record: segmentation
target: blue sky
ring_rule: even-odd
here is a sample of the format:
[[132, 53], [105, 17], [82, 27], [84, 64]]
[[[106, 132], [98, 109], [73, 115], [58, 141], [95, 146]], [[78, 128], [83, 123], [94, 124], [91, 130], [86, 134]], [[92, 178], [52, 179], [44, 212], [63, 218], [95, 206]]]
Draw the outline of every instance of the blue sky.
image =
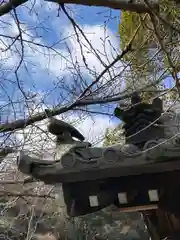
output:
[[[86, 57], [91, 73], [85, 69], [80, 52], [80, 48], [74, 35], [74, 29], [65, 15], [60, 11], [58, 16], [58, 8], [57, 4], [37, 0], [33, 6], [32, 2], [28, 2], [22, 6], [17, 8], [16, 11], [23, 34], [24, 43], [22, 48], [20, 41], [11, 46], [10, 50], [5, 51], [8, 45], [13, 43], [11, 37], [16, 37], [19, 33], [13, 12], [1, 17], [0, 25], [2, 32], [6, 37], [1, 37], [0, 47], [3, 51], [2, 55], [1, 68], [0, 74], [2, 81], [0, 92], [1, 110], [2, 114], [1, 121], [10, 121], [28, 116], [30, 113], [27, 106], [34, 107], [34, 113], [42, 110], [46, 107], [51, 107], [68, 101], [72, 102], [75, 94], [70, 92], [69, 88], [75, 88], [77, 97], [82, 91], [76, 86], [81, 85], [81, 81], [86, 81], [85, 85], [90, 83], [104, 68], [100, 62], [94, 54], [89, 52], [89, 46], [84, 46]], [[111, 10], [107, 8], [95, 7], [88, 7], [71, 5], [66, 8], [73, 18], [82, 29], [92, 44], [94, 48], [100, 55], [103, 61], [107, 64], [117, 55], [116, 51], [120, 52], [118, 30], [120, 11]], [[85, 118], [81, 124], [77, 126], [83, 133], [91, 138], [92, 132], [96, 135], [102, 135], [106, 128], [110, 126], [115, 126], [119, 120], [101, 115], [94, 114]], [[114, 104], [101, 106], [97, 105], [90, 108], [91, 111], [112, 113]], [[37, 95], [33, 99], [33, 101], [29, 100], [25, 101], [22, 93], [19, 89], [19, 83], [24, 92]], [[23, 61], [18, 71], [18, 82], [14, 72], [21, 59], [23, 49]], [[79, 70], [83, 80], [76, 76]], [[42, 46], [53, 46], [53, 50]], [[106, 82], [108, 78], [108, 74], [102, 81]], [[13, 103], [6, 105], [11, 98]], [[103, 57], [105, 50], [108, 58]], [[119, 64], [114, 71], [118, 72]], [[102, 48], [102, 41], [106, 42]], [[81, 39], [83, 44], [85, 45], [85, 41]], [[94, 122], [98, 122], [96, 127]], [[74, 118], [78, 117], [76, 113]], [[109, 45], [111, 44], [115, 50]], [[69, 53], [67, 49], [71, 49]], [[101, 127], [98, 126], [101, 122]], [[78, 61], [79, 65], [75, 63]]]
[[[38, 5], [35, 10], [38, 12], [38, 19], [34, 14], [28, 15], [24, 8], [18, 8], [19, 18], [21, 21], [25, 22], [26, 26], [31, 29], [32, 29], [36, 23], [38, 28], [31, 30], [31, 33], [37, 36], [41, 36], [41, 40], [45, 45], [49, 45], [53, 44], [58, 41], [63, 34], [66, 39], [68, 36], [68, 34], [63, 32], [63, 31], [71, 26], [69, 22], [62, 12], [60, 12], [60, 16], [57, 18], [57, 4], [49, 3], [55, 8], [53, 9], [44, 8]], [[95, 26], [99, 26], [104, 27], [104, 20], [111, 18], [107, 23], [107, 27], [116, 37], [118, 34], [118, 28], [119, 18], [120, 12], [118, 11], [110, 10], [106, 8], [97, 7], [97, 8], [92, 7], [74, 6], [70, 8], [73, 9], [74, 13], [73, 17], [80, 27], [86, 26], [91, 27]], [[27, 80], [33, 77], [36, 81], [36, 85], [39, 90], [48, 90], [53, 81], [53, 72], [50, 78], [45, 68], [38, 72], [36, 68], [37, 62], [35, 67], [34, 65], [34, 71], [31, 71], [31, 75], [27, 77], [26, 83], [31, 82]], [[64, 40], [54, 48], [62, 49], [66, 48]], [[32, 63], [28, 63], [28, 69], [33, 68]], [[37, 81], [40, 77], [44, 79], [42, 86], [42, 82]], [[25, 75], [26, 69], [22, 69], [21, 71], [23, 75]], [[37, 22], [38, 20], [45, 23], [37, 24]], [[61, 60], [59, 57], [59, 63]], [[48, 4], [47, 2], [44, 3]]]

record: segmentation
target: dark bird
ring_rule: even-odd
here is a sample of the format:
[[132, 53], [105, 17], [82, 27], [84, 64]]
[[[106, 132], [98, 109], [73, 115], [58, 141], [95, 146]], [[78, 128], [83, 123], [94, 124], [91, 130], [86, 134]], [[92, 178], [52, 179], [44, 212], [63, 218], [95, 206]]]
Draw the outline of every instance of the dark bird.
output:
[[61, 120], [53, 118], [50, 119], [50, 124], [48, 126], [48, 131], [52, 134], [57, 136], [62, 134], [63, 132], [70, 133], [72, 137], [74, 137], [80, 140], [80, 141], [84, 141], [85, 139], [83, 135], [74, 127], [68, 123], [65, 122]]

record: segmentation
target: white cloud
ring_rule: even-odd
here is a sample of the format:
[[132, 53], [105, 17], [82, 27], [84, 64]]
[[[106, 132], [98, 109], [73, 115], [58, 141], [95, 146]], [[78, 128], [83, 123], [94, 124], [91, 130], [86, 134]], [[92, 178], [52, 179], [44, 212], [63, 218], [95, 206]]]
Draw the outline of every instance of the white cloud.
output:
[[[97, 73], [97, 74], [101, 72], [104, 68], [101, 62], [101, 60], [108, 65], [112, 61], [115, 54], [113, 47], [117, 52], [119, 48], [119, 41], [109, 29], [105, 29], [99, 25], [86, 25], [81, 28], [84, 33], [101, 59], [100, 61], [95, 55], [95, 54], [81, 34], [79, 34], [81, 40], [81, 44], [78, 43], [72, 26], [64, 28], [62, 27], [63, 32], [62, 33], [65, 38], [69, 38], [64, 43], [62, 42], [54, 48], [55, 50], [44, 48], [46, 47], [37, 46], [30, 44], [24, 43], [25, 51], [25, 56], [43, 69], [47, 69], [51, 72], [56, 76], [69, 74], [70, 72], [68, 68], [74, 68], [71, 57], [73, 58], [74, 64], [77, 60], [79, 66], [82, 66], [81, 71], [87, 74], [90, 72], [85, 68], [82, 58], [81, 49], [82, 51], [87, 63], [88, 67]], [[10, 27], [7, 28], [5, 32], [10, 36], [17, 36], [19, 32], [17, 26], [11, 18]], [[33, 40], [33, 35], [31, 31], [27, 30], [29, 28], [24, 25], [20, 28], [25, 32], [23, 35], [23, 39], [28, 41]], [[35, 42], [44, 45], [43, 39], [35, 38]], [[65, 46], [66, 42], [71, 51], [72, 57]], [[54, 32], [60, 31], [62, 29], [54, 29]], [[121, 65], [119, 62], [118, 64], [119, 68]], [[53, 25], [57, 28], [57, 24]], [[59, 22], [59, 19], [56, 20]]]
[[[21, 42], [17, 40], [16, 42], [15, 39], [19, 34], [19, 30], [17, 25], [15, 21], [11, 15], [7, 14], [8, 15], [3, 16], [4, 20], [4, 25], [2, 25], [0, 26], [1, 30], [0, 45], [1, 52], [0, 53], [0, 57], [2, 66], [1, 71], [8, 68], [11, 69], [15, 69], [18, 65], [19, 64], [22, 52], [18, 50], [21, 49]], [[30, 40], [30, 37], [26, 34], [26, 24], [23, 24], [20, 26], [22, 34], [22, 38], [25, 40]], [[26, 53], [26, 49], [24, 49], [25, 54]]]
[[[78, 43], [76, 35], [74, 34], [74, 30], [72, 26], [69, 28], [65, 30], [64, 35], [69, 36], [73, 35], [72, 36], [69, 40], [70, 40], [70, 46], [75, 60], [76, 58], [78, 62], [82, 62], [82, 58], [81, 49], [86, 60], [87, 64], [90, 69], [94, 69], [98, 75], [104, 68], [103, 63], [102, 65], [101, 61], [108, 65], [111, 63], [119, 50], [119, 44], [120, 46], [119, 40], [110, 29], [103, 27], [105, 26], [95, 25], [82, 25], [84, 26], [80, 26], [84, 34], [96, 52], [93, 51], [91, 47], [83, 36], [78, 30], [78, 32], [80, 43]], [[95, 53], [99, 54], [100, 60], [98, 58]], [[117, 52], [114, 51], [113, 48], [116, 49]], [[120, 62], [119, 64], [118, 62], [119, 67], [121, 66]], [[80, 48], [80, 44], [81, 44], [82, 49]]]
[[[76, 70], [73, 70], [77, 62], [80, 67], [81, 74], [87, 74], [91, 76], [89, 68], [97, 74], [98, 74], [105, 68], [102, 64], [101, 59], [107, 65], [112, 62], [116, 53], [111, 49], [115, 48], [118, 52], [119, 46], [119, 41], [108, 28], [105, 32], [101, 26], [97, 25], [91, 26], [87, 25], [81, 28], [99, 56], [101, 60], [99, 60], [95, 55], [95, 54], [87, 43], [87, 41], [79, 34], [81, 41], [80, 45], [77, 41], [73, 28], [71, 27], [65, 28], [63, 34], [64, 38], [69, 38], [66, 42], [59, 44], [54, 50], [45, 48], [38, 46], [33, 46], [33, 52], [31, 48], [27, 48], [26, 54], [31, 61], [41, 67], [41, 69], [45, 69], [54, 75], [63, 77], [64, 76], [71, 75]], [[119, 61], [114, 70], [116, 74], [120, 71], [121, 65]], [[82, 51], [89, 69], [85, 68], [85, 65], [83, 61], [82, 56], [81, 49]], [[71, 56], [66, 47], [66, 43], [71, 51]], [[42, 45], [44, 45], [43, 40], [37, 40]], [[106, 77], [110, 78], [106, 74]]]
[[3, 35], [8, 36], [13, 36], [11, 35], [13, 31], [12, 29], [14, 29], [14, 25], [12, 23], [12, 18], [10, 17], [5, 18], [7, 19], [8, 24], [5, 28], [1, 27], [1, 35], [2, 35], [0, 39], [1, 39], [0, 44], [0, 48], [1, 52], [0, 53], [1, 71], [2, 71], [4, 67], [5, 69], [9, 68], [12, 68], [16, 62], [17, 62], [18, 58], [17, 52], [14, 52], [9, 49], [9, 45], [11, 45], [12, 41], [12, 39], [4, 37], [2, 37]]

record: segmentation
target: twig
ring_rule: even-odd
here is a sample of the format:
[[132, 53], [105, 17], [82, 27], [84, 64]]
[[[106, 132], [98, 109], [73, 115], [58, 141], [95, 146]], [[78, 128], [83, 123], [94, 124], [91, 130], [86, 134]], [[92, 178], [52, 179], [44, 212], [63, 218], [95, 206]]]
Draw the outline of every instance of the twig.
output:
[[27, 197], [42, 198], [48, 198], [55, 199], [55, 197], [48, 195], [45, 194], [43, 195], [30, 194], [26, 193], [20, 193], [2, 192], [0, 189], [0, 197], [7, 197], [5, 196], [14, 197]]
[[22, 87], [21, 86], [20, 80], [19, 79], [18, 72], [23, 62], [24, 58], [24, 46], [22, 36], [21, 28], [20, 24], [16, 11], [16, 9], [13, 9], [14, 14], [15, 18], [15, 21], [19, 32], [19, 36], [20, 40], [21, 48], [20, 60], [16, 68], [14, 74], [15, 72], [15, 75], [18, 87], [25, 99], [27, 99], [27, 97]]
[[[47, 110], [51, 112], [51, 115], [52, 117], [66, 112], [74, 109], [77, 107], [81, 107], [83, 106], [100, 104], [107, 103], [118, 102], [118, 101], [130, 98], [134, 93], [140, 93], [146, 89], [146, 88], [150, 88], [152, 85], [157, 84], [155, 83], [157, 82], [153, 83], [148, 84], [142, 88], [131, 93], [129, 93], [122, 95], [114, 97], [106, 97], [102, 98], [90, 99], [85, 98], [80, 100], [75, 100], [75, 102], [69, 105], [64, 106], [58, 105], [54, 108], [50, 110], [50, 109]], [[45, 111], [44, 112], [38, 113], [26, 119], [21, 119], [8, 123], [0, 124], [0, 132], [6, 132], [24, 128], [36, 122], [41, 121], [47, 118], [47, 115]], [[158, 83], [161, 81], [158, 79], [157, 83]]]
[[168, 21], [161, 16], [156, 10], [156, 9], [153, 8], [152, 4], [149, 3], [148, 0], [144, 0], [145, 4], [146, 4], [150, 11], [150, 13], [154, 13], [152, 14], [159, 18], [159, 20], [172, 29], [177, 32], [180, 33], [180, 29], [174, 26]]
[[[65, 8], [64, 4], [61, 4], [60, 6], [64, 13], [67, 17], [71, 23], [73, 27], [77, 38], [77, 42], [79, 43], [81, 53], [83, 61], [86, 67], [89, 71], [91, 71], [88, 66], [87, 61], [86, 63], [86, 59], [83, 53], [82, 45], [81, 45], [79, 36], [77, 30], [78, 29], [81, 34], [88, 44], [90, 48], [94, 53], [97, 58], [103, 66], [104, 67], [106, 68], [107, 66], [102, 60], [101, 58], [91, 43], [82, 30], [72, 17], [69, 15]], [[107, 72], [108, 70], [109, 75], [111, 75], [110, 71], [109, 70], [108, 68]]]
[[36, 182], [38, 181], [34, 179], [35, 178], [29, 177], [24, 180], [20, 180], [14, 181], [11, 180], [9, 181], [0, 181], [0, 185], [13, 184], [26, 184]]
[[[180, 95], [180, 81], [178, 77], [178, 73], [176, 67], [175, 67], [171, 58], [163, 42], [163, 40], [162, 40], [157, 28], [157, 23], [154, 15], [152, 11], [150, 15], [150, 16], [152, 24], [153, 24], [154, 31], [157, 39], [160, 45], [162, 50], [165, 54], [169, 64], [172, 69], [172, 70], [171, 74], [173, 79], [175, 80], [176, 87], [178, 92], [179, 97]], [[149, 1], [145, 0], [144, 0], [146, 4]]]
[[[108, 65], [94, 81], [88, 86], [80, 96], [79, 98], [82, 98], [90, 89], [91, 88], [99, 81], [106, 72], [120, 60], [130, 51], [132, 50], [132, 45], [135, 38], [141, 26], [141, 24], [139, 24], [139, 25], [134, 32], [134, 33], [128, 44], [126, 45], [121, 54], [116, 57], [113, 62]], [[144, 20], [146, 18], [147, 14], [144, 16]]]
[[12, 37], [12, 42], [7, 48], [2, 50], [2, 52], [5, 52], [11, 49], [11, 48], [15, 43], [18, 39], [20, 35], [19, 33], [14, 39]]
[[102, 115], [113, 117], [114, 115], [114, 114], [103, 112], [96, 111], [92, 111], [87, 109], [79, 108], [77, 108], [74, 110], [84, 112], [97, 115], [97, 114]]

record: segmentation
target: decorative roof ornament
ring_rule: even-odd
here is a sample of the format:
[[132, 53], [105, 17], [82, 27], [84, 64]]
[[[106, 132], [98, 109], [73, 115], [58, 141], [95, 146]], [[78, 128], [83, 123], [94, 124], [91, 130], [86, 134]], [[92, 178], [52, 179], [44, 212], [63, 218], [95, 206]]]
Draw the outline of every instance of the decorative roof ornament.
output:
[[[147, 179], [143, 176], [154, 172], [159, 174], [170, 171], [180, 170], [180, 164], [168, 166], [167, 162], [179, 159], [180, 153], [180, 126], [180, 118], [178, 113], [172, 109], [167, 112], [163, 111], [162, 99], [156, 97], [151, 104], [143, 103], [138, 95], [133, 95], [131, 99], [132, 106], [124, 110], [116, 107], [114, 114], [124, 122], [123, 128], [126, 142], [125, 145], [118, 144], [106, 147], [92, 147], [90, 143], [84, 141], [84, 137], [79, 131], [69, 124], [57, 119], [51, 118], [48, 127], [48, 131], [55, 135], [57, 140], [57, 153], [60, 146], [68, 146], [68, 150], [64, 152], [59, 152], [58, 156], [55, 161], [46, 161], [26, 155], [24, 152], [20, 152], [17, 158], [18, 167], [20, 171], [44, 182], [50, 184], [62, 183], [67, 211], [70, 216], [78, 216], [97, 211], [111, 204], [128, 206], [129, 202], [126, 192], [120, 192], [124, 189], [134, 190], [135, 187], [141, 191], [140, 186], [143, 182], [150, 181], [150, 175]], [[140, 193], [141, 198], [131, 201], [130, 205], [137, 205], [137, 201], [147, 203], [147, 197], [153, 201], [158, 202], [158, 193], [152, 189], [152, 194], [146, 189], [147, 195], [144, 199]], [[151, 188], [156, 181], [159, 181], [154, 179], [154, 174]], [[143, 188], [148, 188], [151, 186], [147, 185]], [[129, 187], [129, 180], [131, 182]]]

